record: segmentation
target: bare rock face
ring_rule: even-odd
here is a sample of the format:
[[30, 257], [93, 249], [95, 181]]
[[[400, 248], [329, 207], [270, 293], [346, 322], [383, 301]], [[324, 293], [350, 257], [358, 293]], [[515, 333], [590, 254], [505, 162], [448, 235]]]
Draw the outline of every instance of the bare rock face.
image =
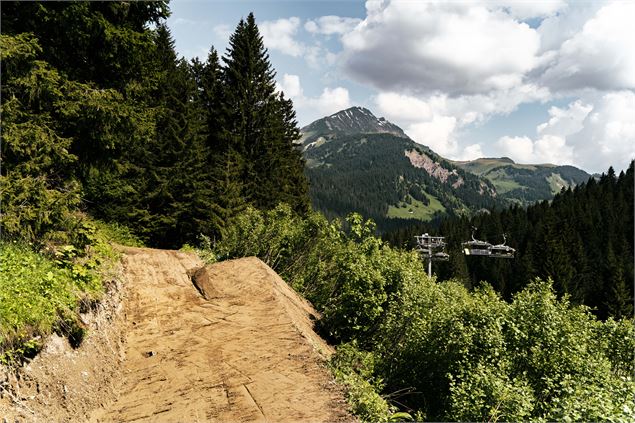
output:
[[458, 175], [456, 168], [450, 171], [444, 167], [439, 163], [434, 161], [425, 154], [417, 151], [413, 149], [414, 150], [408, 150], [404, 153], [414, 167], [424, 169], [428, 174], [444, 183], [446, 183], [451, 176], [455, 176], [456, 180], [452, 184], [453, 188], [458, 188], [464, 183], [463, 178]]
[[197, 270], [192, 276], [192, 281], [194, 285], [204, 298], [209, 301], [209, 300], [220, 297], [220, 293], [214, 286], [213, 281], [214, 277], [213, 270], [209, 267], [204, 267]]

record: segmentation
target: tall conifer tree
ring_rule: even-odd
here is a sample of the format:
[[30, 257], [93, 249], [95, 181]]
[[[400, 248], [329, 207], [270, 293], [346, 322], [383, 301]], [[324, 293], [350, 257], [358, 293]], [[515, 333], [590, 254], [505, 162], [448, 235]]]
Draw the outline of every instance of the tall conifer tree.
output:
[[223, 121], [225, 125], [224, 139], [243, 159], [243, 196], [258, 208], [271, 208], [279, 202], [286, 202], [298, 210], [306, 210], [308, 202], [306, 178], [298, 170], [303, 168], [301, 156], [295, 152], [293, 142], [299, 135], [290, 101], [278, 96], [275, 91], [275, 73], [270, 63], [268, 54], [252, 14], [245, 20], [241, 20], [230, 38], [229, 47], [223, 59], [225, 63], [223, 70]]
[[153, 213], [146, 229], [154, 244], [178, 247], [184, 242], [191, 241], [200, 233], [209, 232], [212, 213], [212, 188], [211, 173], [208, 161], [210, 152], [205, 139], [204, 125], [200, 118], [203, 113], [198, 98], [195, 76], [185, 59], [177, 59], [172, 38], [168, 29], [161, 25], [157, 30], [157, 65], [161, 71], [156, 97], [158, 118], [155, 139], [148, 147], [150, 151], [148, 166], [147, 208]]

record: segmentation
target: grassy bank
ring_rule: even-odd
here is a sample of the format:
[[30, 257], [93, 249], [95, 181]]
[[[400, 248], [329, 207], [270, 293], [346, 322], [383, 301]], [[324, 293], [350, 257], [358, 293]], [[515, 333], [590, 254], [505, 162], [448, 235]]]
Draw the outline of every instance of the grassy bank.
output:
[[48, 334], [55, 332], [68, 337], [71, 345], [78, 346], [84, 337], [86, 329], [79, 316], [97, 304], [105, 293], [104, 282], [112, 273], [120, 254], [112, 247], [112, 243], [135, 245], [141, 244], [126, 228], [85, 219], [81, 226], [81, 241], [79, 246], [71, 244], [35, 246], [19, 241], [0, 241], [0, 362], [8, 365], [37, 354]]

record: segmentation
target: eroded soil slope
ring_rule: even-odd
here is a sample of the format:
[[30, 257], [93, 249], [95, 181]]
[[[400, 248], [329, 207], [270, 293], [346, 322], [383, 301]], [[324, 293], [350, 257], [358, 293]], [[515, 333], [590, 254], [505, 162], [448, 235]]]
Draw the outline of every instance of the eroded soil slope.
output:
[[92, 414], [92, 419], [99, 421], [233, 421], [332, 421], [351, 420], [341, 394], [324, 365], [321, 354], [329, 354], [329, 348], [311, 329], [311, 307], [295, 294], [274, 272], [258, 259], [250, 258], [218, 263], [197, 274], [198, 291], [188, 276], [202, 265], [194, 256], [178, 252], [146, 249], [127, 249], [124, 263], [127, 279], [125, 360], [118, 387], [119, 397]]

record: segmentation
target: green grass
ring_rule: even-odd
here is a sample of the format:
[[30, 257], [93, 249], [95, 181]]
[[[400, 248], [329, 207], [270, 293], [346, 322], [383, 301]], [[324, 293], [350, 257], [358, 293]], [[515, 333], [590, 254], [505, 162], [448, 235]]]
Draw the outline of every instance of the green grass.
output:
[[70, 315], [77, 306], [79, 290], [75, 283], [70, 269], [61, 268], [52, 260], [30, 250], [28, 246], [11, 243], [2, 243], [0, 254], [0, 357], [5, 359], [25, 354], [34, 347], [33, 338], [51, 333], [60, 317]]
[[523, 188], [523, 186], [512, 179], [509, 179], [509, 177], [504, 170], [500, 169], [485, 175], [494, 185], [496, 189], [498, 194], [502, 194], [519, 188]]
[[401, 202], [396, 206], [389, 206], [387, 217], [391, 218], [414, 219], [426, 221], [431, 220], [436, 212], [444, 212], [445, 208], [436, 197], [425, 193], [431, 203], [427, 206], [420, 201], [416, 200], [409, 196], [411, 203]]
[[145, 246], [142, 240], [134, 234], [132, 232], [128, 227], [121, 225], [115, 222], [94, 221], [97, 231], [110, 242], [114, 242], [121, 245], [133, 247], [143, 247]]
[[111, 276], [120, 255], [110, 244], [116, 242], [128, 245], [139, 245], [138, 240], [123, 227], [93, 221], [85, 217], [72, 233], [74, 237], [84, 239], [86, 246], [79, 249], [72, 245], [49, 245], [45, 251], [35, 251], [32, 245], [16, 242], [0, 241], [0, 362], [7, 364], [17, 363], [24, 358], [35, 355], [48, 335], [54, 332], [67, 336], [72, 345], [79, 345], [86, 330], [79, 316], [80, 311], [85, 312], [102, 298], [104, 291], [102, 282], [106, 274]]
[[512, 163], [502, 159], [490, 158], [483, 158], [465, 162], [457, 161], [451, 162], [465, 170], [480, 176], [486, 176], [487, 173], [498, 167], [505, 166], [520, 169], [536, 170], [536, 165], [531, 165]]

